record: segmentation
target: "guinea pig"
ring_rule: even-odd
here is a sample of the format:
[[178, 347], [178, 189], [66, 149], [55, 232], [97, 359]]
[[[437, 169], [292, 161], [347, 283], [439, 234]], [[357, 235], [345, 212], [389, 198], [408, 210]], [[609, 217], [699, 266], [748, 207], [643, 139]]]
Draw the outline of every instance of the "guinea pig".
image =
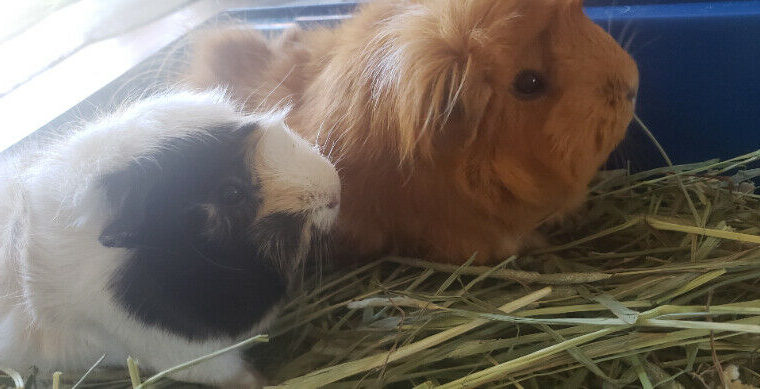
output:
[[338, 252], [363, 256], [390, 253], [461, 263], [477, 252], [475, 263], [488, 263], [519, 252], [543, 240], [535, 230], [547, 221], [556, 220], [581, 205], [586, 196], [588, 184], [613, 149], [621, 141], [632, 118], [638, 86], [638, 70], [634, 61], [611, 36], [585, 16], [581, 0], [380, 0], [360, 6], [355, 16], [335, 29], [295, 30], [269, 42], [254, 31], [238, 28], [219, 28], [203, 33], [194, 46], [186, 77], [194, 86], [226, 85], [249, 109], [273, 107], [288, 101], [294, 107], [286, 120], [290, 127], [321, 147], [339, 169], [344, 196], [336, 228]]
[[[125, 366], [127, 356], [138, 358], [141, 367], [156, 372], [199, 357], [266, 330], [286, 294], [292, 277], [316, 240], [326, 234], [337, 217], [340, 187], [335, 167], [310, 144], [289, 130], [276, 114], [245, 115], [218, 90], [199, 93], [177, 91], [151, 97], [40, 147], [37, 153], [6, 158], [0, 174], [0, 364], [24, 372], [34, 364], [45, 374], [55, 370], [67, 372], [84, 371], [105, 353], [104, 365]], [[212, 385], [257, 387], [263, 384], [259, 374], [243, 360], [240, 352], [231, 352], [172, 375], [175, 379]]]

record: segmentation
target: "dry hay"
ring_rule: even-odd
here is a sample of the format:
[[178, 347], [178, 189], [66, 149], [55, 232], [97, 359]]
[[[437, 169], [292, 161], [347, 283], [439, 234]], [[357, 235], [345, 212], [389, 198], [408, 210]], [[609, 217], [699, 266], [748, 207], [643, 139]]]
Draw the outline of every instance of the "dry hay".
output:
[[[594, 185], [584, 210], [548, 231], [549, 241], [557, 243], [491, 267], [445, 265], [406, 258], [385, 258], [356, 269], [334, 270], [331, 276], [313, 281], [303, 294], [293, 298], [269, 334], [268, 343], [253, 345], [251, 352], [263, 372], [284, 387], [303, 388], [326, 386], [337, 388], [374, 387], [461, 388], [465, 387], [664, 388], [719, 387], [746, 388], [760, 386], [756, 349], [760, 346], [760, 198], [754, 191], [753, 178], [760, 176], [760, 151], [732, 159], [661, 168], [641, 173], [605, 172]], [[97, 371], [86, 378], [84, 387], [132, 387], [126, 372]], [[164, 375], [145, 383], [174, 386]], [[130, 360], [133, 384], [141, 382], [135, 363]], [[50, 385], [50, 378], [36, 376], [37, 381]], [[247, 342], [267, 341], [266, 336]]]

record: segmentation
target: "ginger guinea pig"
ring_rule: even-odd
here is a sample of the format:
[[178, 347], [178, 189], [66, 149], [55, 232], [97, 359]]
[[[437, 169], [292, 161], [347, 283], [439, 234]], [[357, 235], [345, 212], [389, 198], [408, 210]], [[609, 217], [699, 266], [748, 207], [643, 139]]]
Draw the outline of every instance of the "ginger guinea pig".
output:
[[349, 256], [393, 253], [459, 263], [477, 252], [476, 264], [500, 260], [539, 240], [535, 228], [576, 208], [584, 200], [590, 180], [623, 136], [631, 119], [638, 86], [638, 70], [634, 61], [611, 36], [584, 15], [581, 0], [397, 0], [371, 2], [360, 7], [355, 17], [333, 30], [291, 31], [270, 43], [251, 30], [230, 29], [207, 32], [196, 44], [187, 77], [195, 86], [225, 85], [250, 109], [268, 108], [288, 101], [294, 107], [286, 120], [293, 129], [320, 146], [339, 169], [344, 198], [336, 229], [340, 251]]
[[[23, 372], [35, 364], [45, 377], [53, 371], [83, 372], [105, 353], [104, 365], [125, 366], [128, 354], [138, 359], [142, 368], [157, 372], [204, 355], [265, 331], [285, 295], [292, 275], [315, 241], [328, 230], [337, 216], [340, 185], [334, 166], [317, 152], [313, 146], [290, 131], [277, 116], [245, 116], [219, 92], [178, 92], [152, 97], [58, 139], [37, 151], [7, 158], [0, 167], [0, 364]], [[239, 352], [231, 352], [171, 376], [175, 379], [217, 385], [259, 387], [262, 383], [256, 371], [245, 363]]]

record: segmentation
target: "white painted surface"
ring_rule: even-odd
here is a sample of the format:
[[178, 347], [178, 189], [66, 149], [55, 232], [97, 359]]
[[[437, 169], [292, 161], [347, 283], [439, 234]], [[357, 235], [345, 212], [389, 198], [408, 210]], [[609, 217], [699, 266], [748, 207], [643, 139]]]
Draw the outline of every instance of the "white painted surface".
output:
[[[104, 1], [100, 0], [83, 0], [58, 11], [27, 30], [0, 44], [0, 117], [4, 120], [0, 131], [0, 151], [4, 150], [48, 123], [158, 51], [210, 18], [226, 10], [240, 8], [331, 3], [342, 1], [308, 0], [173, 0], [169, 1], [137, 0]], [[141, 12], [141, 8], [161, 3], [160, 8], [150, 13]], [[165, 15], [156, 19], [154, 15]]]

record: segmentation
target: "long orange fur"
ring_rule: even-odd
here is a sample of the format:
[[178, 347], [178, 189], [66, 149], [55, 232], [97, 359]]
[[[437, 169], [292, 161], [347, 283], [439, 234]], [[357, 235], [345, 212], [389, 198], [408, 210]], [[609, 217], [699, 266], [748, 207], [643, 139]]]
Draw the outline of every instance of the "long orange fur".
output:
[[[337, 28], [312, 31], [291, 30], [275, 41], [267, 41], [251, 29], [222, 29], [206, 32], [195, 47], [187, 79], [198, 87], [224, 85], [252, 111], [291, 104], [288, 125], [321, 147], [339, 169], [343, 191], [337, 231], [339, 253], [359, 258], [385, 252], [451, 262], [462, 262], [477, 252], [476, 264], [499, 260], [537, 241], [535, 229], [547, 220], [561, 216], [582, 203], [590, 180], [625, 132], [632, 115], [638, 75], [635, 63], [616, 42], [583, 14], [581, 0], [396, 0], [375, 2], [362, 6], [357, 15]], [[515, 92], [514, 78], [526, 68], [544, 75], [547, 87], [542, 96], [526, 99]]]

